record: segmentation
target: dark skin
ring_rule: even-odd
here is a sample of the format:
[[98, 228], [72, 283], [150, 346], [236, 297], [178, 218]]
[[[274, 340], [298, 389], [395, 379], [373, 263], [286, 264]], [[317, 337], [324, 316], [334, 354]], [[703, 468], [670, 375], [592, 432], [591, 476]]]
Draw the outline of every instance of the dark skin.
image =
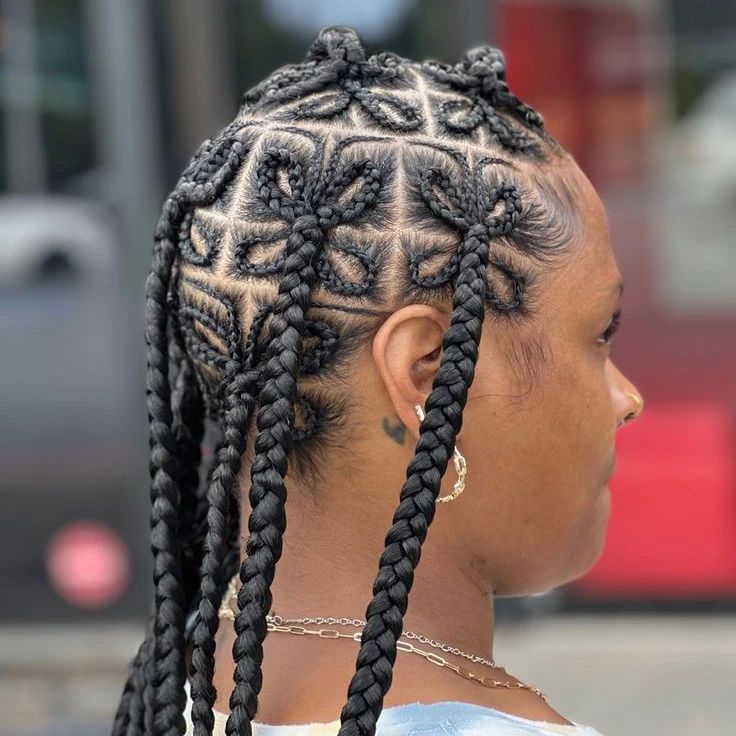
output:
[[[438, 505], [416, 574], [403, 627], [489, 659], [493, 657], [494, 598], [545, 592], [577, 578], [591, 568], [601, 554], [612, 503], [607, 482], [614, 469], [616, 432], [628, 414], [639, 412], [637, 388], [617, 369], [603, 335], [620, 303], [620, 275], [610, 241], [605, 210], [594, 188], [571, 159], [559, 164], [579, 192], [579, 225], [568, 261], [545, 276], [536, 314], [524, 325], [485, 320], [475, 376], [457, 443], [469, 466], [465, 492], [452, 503]], [[349, 382], [350, 416], [342, 443], [323, 459], [317, 507], [304, 500], [299, 477], [289, 476], [288, 527], [273, 587], [273, 611], [285, 617], [326, 616], [363, 618], [383, 545], [419, 431], [414, 405], [424, 405], [439, 363], [442, 337], [449, 323], [449, 308], [414, 303], [395, 310], [357, 357]], [[356, 643], [277, 633], [264, 641], [263, 683], [257, 719], [260, 723], [289, 724], [336, 720], [346, 700], [347, 685], [355, 670]], [[408, 703], [456, 700], [490, 707], [533, 720], [567, 724], [571, 722], [529, 690], [483, 687], [409, 653], [399, 652], [384, 707]], [[222, 620], [217, 636], [215, 683], [218, 693], [215, 709], [226, 714], [232, 685], [234, 632], [230, 621]], [[518, 359], [525, 338], [537, 338], [545, 354], [533, 376]], [[447, 653], [446, 659], [507, 683], [521, 682], [503, 669], [494, 670]], [[440, 494], [450, 494], [456, 477], [450, 464]], [[241, 480], [247, 514], [248, 471], [245, 467]]]

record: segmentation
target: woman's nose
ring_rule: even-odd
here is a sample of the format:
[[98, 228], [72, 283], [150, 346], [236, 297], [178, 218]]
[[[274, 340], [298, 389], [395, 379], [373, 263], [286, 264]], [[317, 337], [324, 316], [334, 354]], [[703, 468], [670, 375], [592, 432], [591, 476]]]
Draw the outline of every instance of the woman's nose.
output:
[[628, 399], [634, 404], [634, 407], [623, 417], [618, 426], [622, 426], [626, 423], [636, 418], [643, 412], [644, 402], [638, 391], [628, 391], [624, 393]]
[[620, 427], [636, 418], [642, 414], [644, 406], [644, 401], [642, 396], [634, 384], [629, 381], [611, 361], [610, 367], [612, 374], [612, 390], [614, 393], [614, 403], [618, 419], [617, 426]]

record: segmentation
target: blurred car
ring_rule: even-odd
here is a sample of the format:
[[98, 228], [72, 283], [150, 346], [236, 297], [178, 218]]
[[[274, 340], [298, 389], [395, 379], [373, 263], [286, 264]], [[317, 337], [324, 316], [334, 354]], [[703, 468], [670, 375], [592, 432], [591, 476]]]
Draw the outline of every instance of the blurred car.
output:
[[[77, 198], [48, 196], [0, 198], [0, 331], [2, 383], [0, 410], [0, 487], [5, 512], [0, 517], [0, 584], [5, 591], [0, 618], [73, 616], [95, 599], [97, 612], [124, 599], [130, 577], [125, 571], [130, 564], [127, 537], [136, 532], [128, 527], [137, 500], [130, 497], [133, 438], [133, 416], [130, 402], [132, 363], [121, 289], [113, 219], [103, 207]], [[115, 571], [107, 564], [113, 547], [117, 554]], [[117, 589], [110, 588], [113, 571], [117, 578]], [[99, 596], [106, 585], [108, 596]]]

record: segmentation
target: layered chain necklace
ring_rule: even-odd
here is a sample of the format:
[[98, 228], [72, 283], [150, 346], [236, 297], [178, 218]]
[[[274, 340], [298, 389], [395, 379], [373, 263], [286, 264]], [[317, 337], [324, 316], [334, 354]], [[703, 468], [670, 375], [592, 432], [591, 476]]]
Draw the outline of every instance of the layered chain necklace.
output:
[[[326, 617], [310, 617], [289, 619], [269, 614], [266, 618], [268, 631], [286, 633], [302, 636], [313, 635], [325, 639], [348, 638], [360, 643], [362, 635], [362, 629], [366, 624], [365, 620], [357, 619]], [[409, 641], [398, 639], [397, 650], [419, 655], [432, 664], [449, 669], [462, 678], [476, 682], [485, 687], [504, 687], [510, 689], [529, 689], [549, 704], [547, 697], [537, 687], [518, 682], [506, 682], [497, 680], [491, 676], [472, 672], [462, 665], [454, 664], [440, 655], [417, 647]], [[488, 659], [475, 655], [469, 654], [449, 645], [410, 631], [404, 631], [401, 636], [416, 641], [429, 647], [462, 657], [470, 661], [506, 672], [505, 668]], [[219, 610], [219, 617], [235, 621], [235, 613], [230, 604], [237, 596], [238, 585], [240, 581], [238, 572], [231, 579]], [[357, 627], [361, 630], [351, 633], [345, 633], [333, 628], [308, 628], [304, 625]]]

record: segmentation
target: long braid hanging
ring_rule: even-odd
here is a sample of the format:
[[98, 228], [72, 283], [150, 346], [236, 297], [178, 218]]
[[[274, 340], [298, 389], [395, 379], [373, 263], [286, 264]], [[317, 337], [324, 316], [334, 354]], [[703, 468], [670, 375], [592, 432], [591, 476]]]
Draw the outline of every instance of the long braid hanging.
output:
[[[260, 667], [262, 659], [261, 643], [265, 637], [265, 631], [259, 631], [260, 620], [271, 604], [270, 588], [275, 565], [281, 554], [281, 538], [285, 529], [284, 509], [286, 492], [283, 480], [287, 469], [287, 456], [292, 443], [293, 407], [296, 396], [296, 371], [299, 342], [304, 329], [304, 314], [314, 271], [311, 262], [319, 246], [321, 234], [315, 226], [313, 217], [304, 214], [294, 225], [293, 234], [289, 240], [280, 295], [286, 295], [286, 299], [277, 300], [272, 321], [271, 355], [265, 368], [264, 387], [259, 395], [260, 408], [257, 419], [258, 436], [255, 445], [256, 458], [252, 466], [250, 500], [252, 509], [248, 526], [248, 563], [241, 568], [242, 591], [239, 600], [240, 613], [235, 628], [236, 687], [231, 698], [230, 711], [226, 733], [237, 733], [239, 719], [250, 720], [261, 684]], [[288, 318], [281, 315], [288, 310]]]
[[[195, 736], [210, 736], [214, 726], [213, 707], [217, 692], [213, 686], [215, 645], [214, 638], [219, 622], [217, 613], [226, 579], [223, 575], [232, 541], [232, 531], [237, 521], [231, 518], [238, 505], [232, 502], [239, 494], [238, 480], [251, 414], [256, 402], [257, 388], [265, 378], [264, 368], [258, 364], [257, 339], [271, 308], [260, 310], [253, 321], [248, 339], [240, 357], [229, 362], [226, 368], [226, 395], [224, 419], [224, 442], [219, 450], [217, 467], [208, 491], [209, 509], [205, 552], [201, 572], [200, 600], [197, 623], [192, 636], [192, 719]], [[228, 341], [234, 350], [239, 352], [241, 341], [238, 335]], [[269, 152], [268, 156], [278, 159], [280, 152]]]
[[[226, 369], [227, 379], [223, 440], [217, 454], [218, 461], [208, 488], [209, 509], [201, 573], [200, 599], [197, 622], [192, 635], [192, 719], [195, 736], [211, 734], [214, 726], [213, 706], [217, 693], [213, 685], [215, 644], [214, 638], [219, 622], [217, 611], [222, 596], [227, 558], [232, 546], [232, 530], [239, 520], [231, 518], [239, 506], [232, 503], [239, 491], [237, 480], [247, 442], [247, 433], [255, 403], [260, 372], [257, 366], [256, 343], [264, 321], [261, 314], [255, 318], [241, 355], [232, 356]], [[236, 347], [241, 342], [237, 336], [230, 344]]]
[[246, 446], [246, 434], [254, 401], [254, 388], [257, 377], [254, 372], [240, 373], [234, 371], [227, 394], [225, 422], [225, 441], [218, 451], [218, 464], [208, 491], [209, 508], [205, 552], [201, 570], [201, 594], [197, 623], [192, 634], [192, 719], [195, 729], [195, 736], [212, 733], [214, 722], [212, 709], [216, 695], [212, 682], [214, 671], [214, 637], [218, 623], [217, 610], [223, 587], [224, 564], [230, 548], [232, 507], [231, 502], [241, 464], [241, 458]]
[[182, 343], [181, 329], [177, 318], [178, 304], [173, 292], [169, 301], [174, 334], [171, 338], [171, 361], [176, 367], [173, 373], [172, 404], [174, 435], [179, 448], [180, 468], [181, 510], [180, 514], [182, 533], [186, 538], [182, 548], [183, 579], [185, 600], [189, 601], [198, 587], [197, 568], [201, 558], [203, 537], [199, 531], [206, 513], [206, 499], [200, 491], [199, 469], [202, 457], [202, 441], [205, 427], [204, 423], [205, 407], [203, 397], [194, 373], [194, 366]]
[[182, 562], [178, 539], [180, 531], [178, 510], [181, 499], [178, 477], [179, 470], [174, 433], [169, 378], [169, 351], [168, 338], [169, 318], [167, 304], [171, 274], [177, 251], [170, 223], [178, 221], [181, 208], [180, 200], [170, 198], [166, 209], [170, 211], [158, 233], [151, 272], [147, 284], [146, 310], [147, 316], [146, 340], [148, 348], [148, 396], [151, 456], [151, 542], [154, 558], [155, 610], [153, 634], [153, 710], [145, 729], [153, 728], [163, 736], [178, 736], [183, 728], [184, 640], [183, 635], [186, 607], [182, 574]]
[[[130, 675], [125, 687], [124, 697], [115, 719], [113, 734], [150, 732], [155, 714], [158, 676], [155, 671], [157, 634], [166, 624], [161, 621], [161, 600], [163, 596], [158, 582], [162, 577], [159, 573], [160, 567], [170, 566], [170, 577], [166, 581], [175, 592], [181, 583], [181, 567], [174, 551], [168, 550], [169, 558], [160, 563], [160, 547], [176, 549], [176, 545], [171, 543], [171, 537], [178, 533], [175, 510], [179, 495], [176, 485], [180, 466], [172, 456], [162, 468], [162, 457], [175, 448], [169, 377], [167, 330], [169, 326], [167, 301], [175, 248], [172, 243], [172, 235], [175, 230], [174, 219], [180, 211], [172, 194], [164, 206], [164, 213], [157, 228], [153, 262], [147, 285], [147, 304], [148, 396], [151, 439], [152, 549], [154, 553], [154, 581], [156, 592], [146, 636], [133, 661]], [[178, 626], [176, 604], [174, 604], [172, 626]], [[168, 492], [168, 497], [158, 501], [161, 486]], [[166, 520], [174, 522], [166, 535]], [[163, 533], [154, 537], [153, 531], [158, 528]], [[161, 517], [162, 505], [167, 516]]]
[[[324, 237], [317, 216], [312, 213], [310, 205], [317, 189], [315, 174], [323, 154], [320, 146], [315, 153], [312, 167], [306, 178], [302, 163], [289, 152], [271, 149], [266, 151], [258, 171], [258, 189], [270, 208], [291, 225], [291, 232], [287, 240], [278, 294], [272, 308], [269, 347], [263, 371], [263, 384], [258, 398], [259, 406], [254, 461], [251, 468], [249, 534], [247, 543], [248, 557], [241, 567], [240, 575], [243, 586], [238, 601], [239, 611], [235, 626], [236, 636], [233, 653], [236, 666], [234, 675], [235, 685], [230, 701], [231, 712], [226, 725], [226, 733], [250, 731], [250, 721], [257, 706], [257, 694], [260, 689], [262, 653], [261, 643], [265, 637], [265, 616], [270, 606], [270, 586], [275, 565], [281, 553], [281, 537], [285, 529], [284, 507], [286, 498], [284, 479], [287, 469], [287, 456], [292, 446], [298, 357], [305, 328], [304, 316], [309, 306], [311, 286], [317, 276], [313, 265]], [[287, 168], [291, 192], [289, 197], [278, 187], [276, 171]]]
[[[407, 469], [407, 476], [379, 564], [379, 571], [373, 585], [374, 596], [367, 608], [366, 621], [356, 662], [356, 671], [349, 685], [347, 703], [342, 709], [339, 736], [374, 736], [384, 697], [392, 684], [392, 673], [415, 570], [420, 560], [421, 548], [433, 519], [440, 485], [462, 424], [462, 414], [473, 379], [485, 313], [486, 281], [490, 237], [510, 230], [518, 214], [517, 201], [502, 187], [484, 202], [493, 209], [503, 197], [504, 214], [488, 223], [466, 164], [463, 164], [466, 188], [461, 196], [468, 214], [448, 208], [427, 187], [425, 202], [434, 212], [465, 233], [459, 249], [459, 264], [453, 292], [451, 321], [443, 339], [441, 361], [425, 406], [425, 418], [422, 422], [414, 456]], [[457, 201], [459, 187], [453, 187], [444, 193], [450, 202]], [[438, 179], [438, 172], [431, 170], [425, 173], [425, 181], [432, 183]]]
[[[183, 443], [178, 441], [170, 380], [169, 330], [172, 326], [169, 301], [173, 267], [177, 257], [180, 229], [187, 212], [195, 206], [211, 204], [233, 176], [245, 153], [240, 143], [233, 140], [229, 125], [214, 144], [208, 140], [203, 143], [163, 206], [163, 212], [156, 229], [152, 263], [146, 287], [147, 392], [150, 434], [151, 514], [151, 536], [154, 559], [154, 597], [150, 621], [145, 638], [134, 658], [113, 725], [113, 736], [136, 736], [144, 734], [183, 734], [185, 725], [182, 712], [185, 702], [184, 630], [186, 602], [179, 537], [181, 533], [180, 513], [182, 473], [186, 475], [185, 484], [190, 485], [192, 476], [188, 469], [191, 462], [200, 455], [193, 445], [197, 440], [196, 428]], [[232, 143], [230, 151], [222, 152], [222, 140]]]
[[[312, 285], [317, 277], [315, 266], [327, 231], [340, 224], [353, 222], [374, 205], [381, 185], [381, 175], [374, 163], [366, 158], [343, 167], [339, 162], [340, 153], [363, 136], [345, 138], [336, 145], [324, 170], [320, 172], [323, 155], [320, 143], [306, 182], [302, 180], [302, 169], [293, 156], [278, 152], [278, 162], [288, 166], [292, 197], [285, 197], [275, 186], [275, 168], [262, 167], [261, 175], [265, 180], [261, 188], [269, 192], [271, 206], [292, 224], [287, 240], [279, 291], [273, 305], [269, 349], [264, 370], [263, 387], [259, 396], [258, 431], [255, 447], [256, 455], [251, 468], [250, 515], [248, 527], [247, 555], [241, 567], [241, 588], [238, 595], [238, 613], [235, 620], [236, 641], [233, 648], [235, 686], [230, 701], [230, 713], [226, 725], [226, 734], [250, 734], [262, 683], [263, 642], [266, 635], [266, 618], [272, 600], [270, 588], [281, 553], [282, 538], [286, 525], [285, 511], [286, 491], [284, 480], [294, 439], [294, 414], [302, 341], [306, 327], [305, 314], [310, 305]], [[356, 181], [359, 187], [345, 203], [340, 198]]]
[[[155, 630], [155, 644], [154, 648], [156, 683], [153, 722], [150, 727], [157, 736], [180, 736], [185, 726], [183, 715], [185, 701], [184, 684], [186, 677], [184, 658], [184, 628], [187, 602], [184, 598], [183, 584], [180, 580], [179, 587], [165, 592], [157, 606], [158, 610], [175, 602], [176, 608], [166, 631], [171, 642], [171, 651], [176, 648], [176, 655], [167, 660], [163, 646], [159, 646], [159, 630]], [[203, 145], [177, 188], [179, 196], [175, 202], [183, 204], [190, 213], [196, 206], [206, 206], [215, 200], [234, 176], [247, 152], [246, 146], [239, 140], [233, 127], [228, 126], [214, 142]], [[168, 219], [186, 227], [185, 212], [181, 212], [179, 217]], [[172, 261], [168, 265], [170, 271], [178, 249], [170, 254]], [[164, 237], [159, 242], [173, 245], [168, 238]], [[215, 513], [211, 505], [208, 514], [208, 526], [210, 522], [210, 514]], [[205, 544], [205, 557], [207, 552], [207, 538]], [[173, 562], [180, 565], [180, 559]], [[145, 724], [148, 733], [149, 724]]]

